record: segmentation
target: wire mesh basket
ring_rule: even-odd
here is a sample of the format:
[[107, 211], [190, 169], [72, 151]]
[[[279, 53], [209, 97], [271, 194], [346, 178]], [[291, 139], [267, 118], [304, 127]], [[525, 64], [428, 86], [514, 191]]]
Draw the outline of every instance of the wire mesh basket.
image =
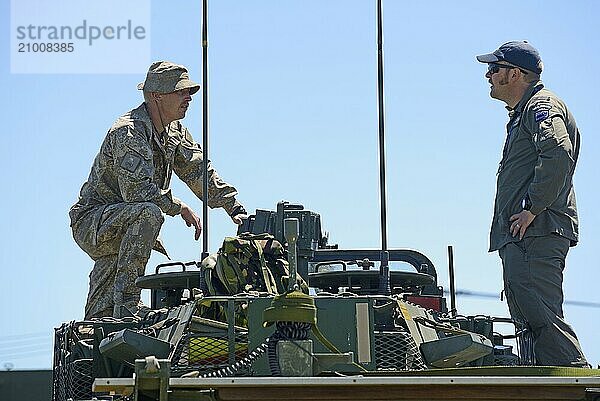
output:
[[[198, 333], [190, 332], [185, 334], [174, 353], [172, 360], [171, 370], [173, 375], [183, 374], [192, 371], [198, 371], [202, 374], [210, 373], [216, 371], [232, 364], [244, 358], [248, 355], [248, 337], [246, 332], [236, 332], [231, 342], [227, 332], [221, 333]], [[243, 375], [245, 372], [238, 372]]]
[[388, 371], [401, 370], [421, 370], [426, 368], [421, 352], [418, 349], [412, 336], [408, 333], [400, 331], [376, 331], [374, 334], [374, 345], [376, 368], [379, 371], [390, 370]]
[[[171, 369], [173, 376], [197, 370], [200, 374], [208, 374], [234, 364], [248, 356], [248, 330], [245, 326], [247, 321], [246, 310], [247, 299], [243, 297], [236, 298], [230, 297], [211, 297], [210, 302], [211, 308], [206, 310], [200, 309], [203, 313], [193, 315], [180, 340], [171, 355]], [[236, 375], [249, 375], [247, 369], [241, 369]], [[220, 312], [215, 315], [216, 310]]]
[[53, 401], [59, 401], [91, 399], [92, 395], [93, 367], [92, 351], [93, 345], [93, 326], [88, 322], [68, 322], [55, 329], [54, 345], [53, 368]]

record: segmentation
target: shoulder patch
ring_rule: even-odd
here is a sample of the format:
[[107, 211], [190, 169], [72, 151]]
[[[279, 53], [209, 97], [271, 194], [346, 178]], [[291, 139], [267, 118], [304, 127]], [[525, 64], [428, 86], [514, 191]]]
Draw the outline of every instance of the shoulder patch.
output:
[[128, 151], [121, 161], [121, 167], [130, 172], [133, 173], [135, 172], [141, 161], [140, 157], [135, 154], [134, 152], [130, 151]]
[[549, 117], [549, 110], [538, 110], [540, 111], [536, 111], [534, 116], [535, 122], [539, 122], [544, 120]]
[[539, 102], [532, 107], [532, 110], [536, 111], [543, 110], [549, 110], [553, 107], [552, 106], [550, 103], [544, 102]]

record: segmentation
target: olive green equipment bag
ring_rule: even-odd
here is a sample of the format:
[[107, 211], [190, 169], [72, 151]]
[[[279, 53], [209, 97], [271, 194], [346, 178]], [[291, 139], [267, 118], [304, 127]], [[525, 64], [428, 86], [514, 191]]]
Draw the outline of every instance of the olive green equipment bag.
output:
[[[259, 234], [245, 233], [235, 237], [226, 237], [216, 256], [211, 255], [202, 262], [202, 266], [205, 289], [209, 296], [231, 296], [243, 293], [267, 293], [273, 295], [284, 294], [288, 287], [289, 272], [286, 249], [269, 233]], [[201, 316], [208, 318], [223, 321], [226, 316], [225, 305], [215, 305], [219, 303], [206, 300], [201, 303]], [[236, 305], [236, 324], [245, 325], [245, 311], [242, 305]], [[298, 287], [303, 292], [308, 294], [308, 285], [298, 274], [297, 279]]]

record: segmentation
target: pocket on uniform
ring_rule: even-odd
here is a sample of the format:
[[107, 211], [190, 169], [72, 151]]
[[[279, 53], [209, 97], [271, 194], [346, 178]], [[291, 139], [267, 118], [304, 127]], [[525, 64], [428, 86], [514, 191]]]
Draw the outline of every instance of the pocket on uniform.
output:
[[508, 243], [506, 246], [511, 246], [518, 251], [523, 258], [525, 258], [527, 254], [527, 249], [523, 241], [525, 240], [520, 240], [522, 241], [517, 241]]
[[115, 161], [115, 165], [120, 168], [123, 173], [132, 175], [136, 173], [140, 167], [152, 160], [153, 154], [151, 146], [151, 143], [134, 132], [129, 132], [127, 133], [121, 133], [116, 135], [113, 146], [113, 154]]
[[525, 252], [529, 257], [533, 257], [536, 253], [536, 249], [538, 237], [533, 236], [531, 237], [526, 237], [521, 241]]
[[118, 221], [115, 214], [115, 209], [119, 207], [115, 204], [112, 205], [107, 205], [99, 215], [96, 228], [96, 245], [100, 245], [109, 242], [120, 235], [123, 231], [122, 226]]
[[141, 163], [141, 158], [139, 155], [132, 151], [128, 151], [122, 159], [120, 165], [122, 168], [130, 172], [130, 173], [134, 173], [137, 169]]
[[508, 306], [511, 317], [515, 321], [523, 324], [527, 324], [527, 321], [518, 305], [518, 303], [515, 297], [510, 281], [505, 282], [504, 290], [506, 295], [507, 301]]
[[99, 255], [97, 247], [98, 227], [104, 211], [106, 207], [102, 206], [102, 207], [95, 208], [80, 219], [73, 225], [73, 235], [76, 242], [90, 257], [95, 258]]
[[546, 311], [541, 302], [540, 298], [533, 289], [530, 284], [520, 285], [510, 282], [508, 284], [507, 298], [512, 318], [519, 321], [525, 322], [534, 330], [538, 330], [547, 325]]

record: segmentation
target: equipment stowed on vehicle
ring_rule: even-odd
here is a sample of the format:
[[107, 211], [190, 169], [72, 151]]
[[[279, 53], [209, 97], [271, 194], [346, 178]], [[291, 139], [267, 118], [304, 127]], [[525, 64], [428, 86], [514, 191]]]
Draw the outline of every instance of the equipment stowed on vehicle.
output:
[[[389, 374], [449, 367], [519, 365], [525, 359], [504, 342], [507, 337], [496, 333], [494, 325], [500, 322], [511, 324], [510, 320], [481, 316], [456, 316], [448, 314], [442, 288], [437, 283], [437, 272], [431, 260], [416, 250], [395, 249], [389, 250], [391, 294], [380, 294], [379, 251], [364, 249], [340, 249], [328, 244], [320, 229], [320, 216], [297, 205], [280, 203], [275, 211], [257, 211], [241, 229], [267, 228], [270, 232], [258, 234], [252, 232], [225, 239], [220, 251], [201, 262], [173, 263], [158, 266], [155, 273], [137, 279], [138, 286], [151, 290], [152, 309], [159, 310], [145, 321], [108, 319], [72, 324], [57, 329], [54, 370], [55, 374], [54, 400], [66, 400], [72, 386], [103, 377], [132, 377], [138, 359], [154, 355], [168, 363], [168, 375], [175, 377], [187, 374], [205, 376], [246, 376], [352, 374], [364, 372]], [[306, 266], [308, 282], [315, 296], [309, 296], [307, 283], [297, 273], [301, 265]], [[298, 231], [285, 230], [285, 224], [298, 221]], [[79, 361], [77, 349], [86, 349], [85, 362]], [[83, 364], [90, 367], [79, 374], [74, 368]], [[411, 269], [397, 269], [397, 263]]]
[[[246, 292], [268, 293], [273, 295], [285, 292], [289, 271], [286, 252], [280, 242], [276, 240], [274, 236], [267, 233], [257, 234], [243, 233], [236, 237], [226, 237], [216, 256], [211, 256], [203, 261], [202, 265], [206, 287], [208, 295], [233, 295]], [[308, 288], [305, 282], [299, 277], [299, 283], [308, 293]]]
[[[274, 236], [267, 233], [257, 234], [243, 233], [235, 237], [226, 237], [218, 252], [204, 259], [201, 264], [202, 277], [200, 287], [204, 294], [211, 296], [233, 296], [239, 294], [250, 293], [268, 295], [283, 294], [286, 290], [289, 280], [289, 273], [288, 262], [286, 257], [287, 253], [281, 244]], [[200, 315], [222, 322], [228, 322], [228, 312], [221, 302], [215, 302], [209, 299], [204, 299], [197, 304]], [[247, 318], [244, 304], [236, 304], [234, 313], [236, 324], [247, 325]], [[299, 275], [296, 283], [304, 292], [308, 294], [308, 285]]]
[[[95, 395], [110, 399], [114, 394], [141, 399], [171, 399], [209, 400], [224, 399], [218, 391], [223, 388], [232, 399], [246, 399], [251, 392], [259, 399], [285, 399], [293, 391], [307, 399], [318, 399], [317, 388], [325, 389], [322, 399], [370, 399], [372, 390], [380, 400], [392, 393], [395, 399], [419, 399], [396, 382], [385, 388], [395, 378], [434, 371], [438, 375], [448, 367], [486, 367], [485, 376], [493, 376], [491, 368], [498, 365], [518, 365], [529, 360], [528, 350], [517, 334], [517, 353], [503, 341], [508, 337], [496, 333], [495, 323], [512, 321], [485, 316], [461, 316], [448, 312], [434, 265], [426, 256], [415, 250], [387, 248], [385, 179], [382, 0], [377, 0], [377, 31], [380, 193], [382, 242], [380, 249], [341, 249], [327, 245], [327, 237], [322, 235], [320, 216], [297, 205], [280, 202], [275, 211], [258, 210], [244, 222], [237, 233], [242, 237], [226, 240], [219, 256], [208, 256], [208, 179], [203, 181], [203, 262], [159, 264], [154, 274], [140, 278], [135, 282], [142, 288], [150, 289], [152, 309], [166, 308], [146, 321], [122, 322], [131, 326], [115, 326], [114, 322], [96, 321], [87, 326], [73, 325], [57, 329], [54, 370], [55, 374], [54, 400], [64, 400], [72, 383], [94, 382]], [[202, 45], [203, 49], [203, 151], [208, 161], [208, 58], [207, 1], [203, 1]], [[248, 238], [244, 233], [272, 235], [288, 253], [290, 279], [287, 284], [282, 279], [288, 274], [278, 263], [282, 255], [278, 255], [270, 267], [265, 249], [255, 237]], [[444, 384], [438, 376], [435, 381], [422, 381], [418, 391], [430, 400], [428, 387], [438, 387], [436, 399], [477, 398], [472, 386], [459, 398], [450, 378]], [[466, 385], [478, 385], [484, 399], [523, 399], [522, 387], [510, 393], [490, 383], [475, 379]], [[330, 376], [298, 380], [285, 387], [286, 380], [259, 380], [256, 376]], [[295, 278], [296, 273], [307, 280], [316, 295], [310, 296], [298, 290], [303, 288], [303, 280]], [[244, 378], [210, 381], [215, 376], [254, 376], [241, 387]], [[394, 269], [399, 262], [411, 265], [411, 271]], [[203, 378], [192, 382], [179, 378], [183, 375]], [[87, 373], [76, 373], [79, 365], [88, 367]], [[155, 359], [150, 352], [159, 350], [162, 354]], [[133, 378], [119, 383], [115, 378]], [[203, 177], [208, 177], [206, 162]]]

